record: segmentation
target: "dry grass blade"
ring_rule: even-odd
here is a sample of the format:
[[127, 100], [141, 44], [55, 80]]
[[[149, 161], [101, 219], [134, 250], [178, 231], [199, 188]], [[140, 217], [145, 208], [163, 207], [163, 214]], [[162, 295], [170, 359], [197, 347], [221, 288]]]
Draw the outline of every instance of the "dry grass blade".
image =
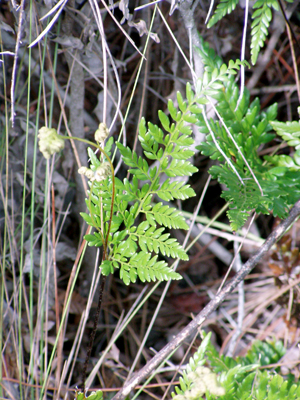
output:
[[53, 8], [52, 10], [51, 10], [43, 17], [40, 19], [42, 20], [50, 15], [58, 8], [60, 8], [59, 9], [55, 15], [46, 27], [38, 36], [28, 47], [33, 47], [44, 37], [48, 34], [55, 23], [58, 19], [62, 12], [68, 0], [60, 0]]

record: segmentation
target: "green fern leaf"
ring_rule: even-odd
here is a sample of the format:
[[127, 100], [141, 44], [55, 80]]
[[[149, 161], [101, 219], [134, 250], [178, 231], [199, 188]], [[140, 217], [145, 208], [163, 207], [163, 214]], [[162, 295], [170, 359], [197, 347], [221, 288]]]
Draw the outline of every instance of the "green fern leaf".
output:
[[185, 221], [185, 218], [181, 214], [176, 208], [169, 207], [168, 205], [163, 205], [163, 203], [159, 202], [151, 209], [145, 211], [146, 219], [151, 225], [156, 226], [156, 222], [157, 223], [164, 226], [168, 228], [180, 229], [184, 229], [186, 230], [190, 228]]
[[237, 4], [238, 4], [238, 0], [221, 0], [216, 9], [214, 15], [211, 17], [207, 26], [209, 28], [211, 27], [217, 22], [221, 19], [227, 14], [229, 14], [235, 9]]
[[243, 227], [249, 217], [249, 213], [245, 211], [230, 209], [231, 210], [227, 211], [227, 215], [231, 225], [231, 227], [234, 232], [238, 230], [242, 225]]
[[178, 90], [177, 93], [177, 99], [179, 108], [183, 114], [184, 113], [185, 113], [187, 109], [187, 104], [183, 99], [182, 95]]
[[124, 282], [127, 286], [131, 282], [135, 283], [137, 276], [144, 282], [146, 281], [149, 282], [159, 280], [181, 279], [181, 275], [170, 269], [165, 261], [157, 261], [157, 256], [151, 257], [151, 255], [142, 251], [137, 253], [136, 253], [129, 259], [118, 254], [117, 253], [113, 259], [114, 263], [114, 267], [120, 268], [120, 277]]
[[[196, 50], [200, 55], [202, 59], [206, 69], [208, 69], [211, 71], [215, 68], [220, 68], [222, 69], [221, 65], [223, 64], [221, 57], [217, 55], [212, 47], [210, 47], [209, 43], [204, 41], [202, 37], [200, 35], [199, 39], [200, 43], [200, 47], [196, 48]], [[227, 69], [226, 65], [222, 68], [227, 70]]]
[[130, 167], [136, 167], [132, 169], [129, 169], [129, 172], [134, 175], [140, 180], [149, 180], [148, 172], [149, 168], [147, 161], [141, 157], [137, 156], [136, 152], [132, 151], [129, 147], [125, 147], [120, 143], [119, 142], [116, 144], [121, 154], [122, 154], [124, 163]]
[[101, 247], [103, 243], [102, 238], [100, 234], [101, 233], [95, 232], [93, 234], [89, 234], [84, 236], [84, 238], [88, 243], [89, 246]]
[[168, 132], [172, 131], [170, 129], [170, 121], [168, 117], [165, 113], [160, 110], [159, 109], [158, 114], [159, 118], [162, 125], [164, 129]]
[[96, 226], [90, 215], [87, 214], [83, 212], [80, 212], [81, 217], [82, 217], [87, 224], [93, 227], [97, 227]]
[[156, 254], [160, 253], [164, 256], [166, 256], [174, 258], [178, 258], [184, 260], [188, 260], [188, 256], [180, 244], [173, 238], [169, 239], [170, 233], [163, 234], [165, 228], [156, 229], [155, 226], [149, 226], [148, 222], [145, 221], [144, 223], [139, 225], [136, 232], [132, 233], [131, 236], [137, 236], [139, 245], [142, 251], [146, 253], [154, 251]]
[[104, 150], [109, 157], [111, 157], [111, 153], [113, 144], [114, 144], [114, 139], [112, 135], [106, 142], [105, 145]]
[[[182, 181], [178, 181], [168, 178], [161, 183], [162, 174], [172, 177], [190, 176], [198, 170], [188, 160], [195, 153], [188, 148], [194, 144], [191, 127], [197, 120], [196, 115], [201, 115], [202, 111], [195, 103], [195, 95], [190, 85], [186, 85], [187, 100], [184, 100], [181, 94], [177, 94], [179, 112], [172, 101], [168, 101], [170, 116], [159, 110], [159, 118], [164, 131], [159, 127], [149, 122], [147, 126], [143, 117], [139, 125], [139, 138], [144, 154], [148, 159], [157, 161], [151, 168], [144, 157], [138, 156], [136, 152], [118, 142], [116, 145], [122, 157], [123, 162], [129, 167], [128, 171], [132, 176], [123, 180], [109, 177], [102, 181], [96, 181], [93, 177], [89, 183], [90, 187], [90, 195], [86, 202], [91, 215], [82, 214], [87, 223], [97, 229], [95, 233], [86, 237], [89, 244], [99, 246], [107, 244], [106, 254], [107, 258], [102, 265], [102, 271], [104, 275], [108, 275], [119, 268], [120, 278], [126, 283], [135, 282], [138, 277], [143, 281], [179, 279], [180, 275], [171, 270], [165, 261], [157, 261], [158, 254], [163, 256], [187, 260], [188, 256], [176, 239], [170, 237], [170, 233], [165, 233], [165, 228], [189, 229], [180, 211], [160, 203], [153, 205], [153, 198], [155, 194], [163, 200], [186, 199], [195, 195], [194, 190]], [[96, 171], [102, 164], [90, 149], [91, 170]], [[215, 91], [220, 85], [217, 81], [219, 71], [216, 69], [212, 71], [215, 81], [211, 87]], [[146, 221], [138, 223], [138, 217], [140, 213], [145, 213]], [[107, 145], [107, 152], [111, 151], [113, 141], [112, 138]], [[231, 68], [238, 67], [239, 63], [234, 63]], [[141, 181], [149, 181], [141, 185]], [[125, 228], [120, 230], [122, 223]], [[226, 80], [221, 77], [220, 81]]]
[[190, 106], [191, 103], [193, 103], [195, 95], [193, 91], [190, 83], [188, 82], [186, 86], [186, 97]]
[[[172, 157], [175, 159], [184, 160], [186, 160], [192, 157], [195, 153], [194, 151], [184, 148], [178, 145], [176, 145], [173, 149]], [[191, 141], [188, 141], [185, 143], [189, 143], [193, 144], [194, 142], [195, 141], [191, 138], [187, 138]]]
[[173, 102], [170, 98], [168, 101], [168, 109], [173, 120], [177, 122], [180, 121], [182, 115], [180, 111], [178, 111]]
[[181, 160], [175, 160], [177, 159], [173, 160], [172, 161], [164, 172], [165, 172], [167, 176], [171, 177], [180, 176], [190, 176], [194, 174], [194, 173], [198, 171], [199, 170], [195, 167], [189, 162], [188, 162]]
[[91, 148], [88, 148], [87, 151], [88, 151], [88, 155], [91, 161], [91, 168], [92, 166], [94, 170], [95, 169], [101, 165], [101, 161], [99, 160], [94, 152]]
[[270, 122], [272, 126], [279, 136], [280, 136], [291, 146], [295, 147], [297, 151], [299, 148], [300, 150], [300, 123], [297, 121], [288, 122], [284, 123], [276, 121], [271, 121], [273, 122]]
[[114, 268], [113, 263], [109, 260], [104, 260], [101, 265], [100, 267], [102, 268], [102, 274], [105, 276], [107, 276], [114, 272]]
[[[145, 136], [145, 138], [149, 138], [147, 139], [151, 141], [150, 143], [154, 143], [154, 141], [160, 144], [164, 144], [165, 143], [164, 138], [164, 134], [162, 130], [156, 125], [153, 124], [149, 122], [148, 124], [149, 132], [152, 135]], [[141, 135], [144, 141], [144, 136]], [[141, 142], [142, 144], [142, 141]]]
[[251, 61], [254, 66], [256, 64], [257, 58], [261, 48], [264, 46], [264, 43], [268, 34], [268, 30], [270, 22], [272, 19], [272, 15], [271, 6], [278, 11], [278, 4], [276, 0], [259, 0], [253, 5], [253, 9], [256, 9], [252, 16], [253, 21], [251, 25], [251, 34], [252, 38], [250, 48], [251, 46]]
[[179, 199], [184, 200], [188, 198], [192, 197], [196, 195], [194, 191], [190, 186], [191, 185], [184, 185], [184, 182], [171, 182], [169, 178], [165, 180], [165, 181], [161, 186], [159, 190], [156, 192], [159, 197], [163, 200], [165, 201], [169, 201], [175, 199]]

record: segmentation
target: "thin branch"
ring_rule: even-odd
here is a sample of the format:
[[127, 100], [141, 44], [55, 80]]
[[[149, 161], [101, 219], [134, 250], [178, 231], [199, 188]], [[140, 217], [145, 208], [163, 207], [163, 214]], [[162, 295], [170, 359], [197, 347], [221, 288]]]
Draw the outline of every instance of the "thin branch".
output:
[[277, 226], [269, 236], [256, 254], [247, 261], [241, 269], [235, 276], [223, 289], [220, 293], [216, 295], [214, 299], [210, 301], [208, 305], [170, 342], [145, 365], [140, 371], [135, 374], [113, 398], [112, 400], [122, 400], [143, 380], [164, 360], [168, 358], [168, 355], [181, 345], [186, 339], [198, 329], [212, 312], [224, 301], [228, 294], [232, 292], [237, 286], [252, 270], [273, 245], [289, 228], [295, 221], [300, 214], [300, 200], [298, 200], [290, 212], [289, 216]]
[[211, 0], [208, 12], [205, 20], [205, 24], [207, 24], [212, 12], [214, 4], [214, 0]]
[[[241, 281], [238, 285], [238, 310], [237, 323], [236, 328], [230, 341], [228, 350], [227, 355], [228, 356], [232, 357], [234, 353], [235, 347], [239, 336], [242, 332], [243, 323], [245, 312], [245, 298], [244, 285], [244, 281]], [[235, 266], [237, 273], [242, 267], [242, 262], [239, 250], [238, 242], [234, 242], [234, 250], [236, 257], [235, 262]]]
[[82, 378], [82, 382], [83, 394], [85, 391], [85, 383], [86, 379], [87, 369], [91, 354], [94, 341], [96, 333], [102, 306], [102, 301], [105, 284], [106, 280], [106, 276], [101, 276], [101, 284], [99, 292], [99, 296], [98, 303], [96, 311], [94, 318], [93, 328], [91, 332], [88, 346], [85, 361], [83, 367]]
[[295, 53], [292, 36], [292, 32], [296, 40], [297, 45], [300, 47], [296, 37], [295, 36], [294, 32], [291, 28], [289, 23], [287, 19], [286, 20], [286, 27], [289, 39], [292, 57], [294, 70], [296, 85], [297, 87], [298, 99], [300, 102], [300, 84], [298, 71], [298, 67]]
[[[245, 5], [245, 11], [244, 26], [242, 39], [241, 56], [241, 61], [245, 61], [245, 50], [246, 44], [247, 28], [248, 22], [249, 4], [249, 0], [246, 0]], [[239, 97], [235, 111], [236, 111], [239, 106], [240, 103], [244, 93], [245, 83], [245, 67], [242, 63], [241, 65], [240, 74], [241, 80], [240, 93]]]
[[182, 17], [184, 25], [187, 31], [189, 39], [191, 43], [192, 47], [190, 47], [190, 52], [194, 61], [194, 64], [192, 72], [193, 81], [196, 88], [196, 83], [197, 79], [203, 77], [204, 69], [204, 64], [199, 52], [198, 53], [197, 48], [201, 50], [201, 43], [196, 23], [194, 17], [194, 11], [192, 8], [192, 1], [188, 0], [184, 0], [186, 1], [181, 2], [178, 8]]
[[26, 1], [22, 0], [19, 9], [20, 12], [19, 16], [18, 25], [18, 29], [15, 48], [13, 65], [11, 81], [11, 119], [12, 127], [14, 127], [15, 111], [14, 104], [15, 106], [15, 81], [17, 69], [18, 55], [20, 45], [21, 41], [22, 27], [24, 8], [24, 4], [25, 2]]

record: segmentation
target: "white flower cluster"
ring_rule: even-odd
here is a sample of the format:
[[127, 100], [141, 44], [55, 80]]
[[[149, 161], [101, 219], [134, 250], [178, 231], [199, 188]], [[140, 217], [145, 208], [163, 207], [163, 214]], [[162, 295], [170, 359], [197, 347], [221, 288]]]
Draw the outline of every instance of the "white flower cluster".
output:
[[193, 382], [192, 388], [184, 393], [184, 395], [179, 394], [173, 397], [173, 400], [197, 400], [203, 396], [207, 392], [208, 392], [216, 396], [220, 396], [225, 395], [225, 389], [218, 383], [216, 374], [212, 372], [208, 367], [199, 366], [196, 370], [191, 372], [186, 375], [188, 379]]
[[42, 127], [39, 131], [38, 137], [39, 139], [39, 148], [45, 158], [48, 159], [55, 153], [60, 151], [64, 149], [64, 139], [61, 138], [58, 134], [56, 130], [57, 129], [52, 128]]
[[110, 163], [108, 162], [104, 162], [94, 171], [86, 167], [81, 167], [78, 171], [79, 174], [84, 175], [92, 182], [95, 181], [100, 182], [104, 180], [111, 174], [111, 170]]

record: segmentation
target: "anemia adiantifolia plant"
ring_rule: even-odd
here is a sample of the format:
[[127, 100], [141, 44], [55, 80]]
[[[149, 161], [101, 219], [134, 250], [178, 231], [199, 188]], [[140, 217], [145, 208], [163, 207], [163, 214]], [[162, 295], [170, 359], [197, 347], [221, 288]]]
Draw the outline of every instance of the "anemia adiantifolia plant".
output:
[[[177, 92], [178, 107], [169, 99], [168, 106], [169, 115], [161, 111], [157, 112], [162, 127], [141, 120], [139, 126], [139, 140], [143, 150], [143, 157], [117, 141], [116, 145], [128, 170], [128, 176], [122, 180], [115, 176], [110, 157], [113, 149], [113, 137], [107, 140], [103, 150], [101, 146], [109, 135], [106, 125], [101, 124], [95, 134], [96, 146], [101, 152], [100, 160], [89, 147], [90, 166], [78, 171], [88, 177], [90, 189], [86, 201], [88, 213], [82, 213], [82, 218], [95, 230], [84, 237], [90, 246], [103, 247], [102, 274], [106, 276], [118, 269], [120, 277], [125, 284], [134, 283], [138, 276], [141, 281], [180, 279], [180, 275], [169, 267], [164, 258], [188, 260], [186, 252], [176, 239], [169, 236], [167, 229], [188, 229], [188, 225], [179, 211], [167, 203], [175, 199], [185, 200], [195, 195], [194, 190], [180, 178], [190, 176], [198, 170], [189, 160], [195, 154], [191, 147], [194, 143], [191, 126], [196, 125], [201, 132], [206, 133], [206, 141], [197, 147], [202, 153], [220, 162], [210, 168], [209, 173], [227, 188], [221, 193], [229, 205], [228, 216], [234, 231], [243, 226], [252, 211], [285, 218], [289, 208], [300, 196], [300, 184], [295, 175], [298, 169], [298, 151], [294, 157], [294, 165], [287, 165], [280, 156], [259, 157], [258, 148], [273, 139], [272, 124], [276, 127], [277, 104], [272, 105], [264, 112], [260, 112], [260, 104], [258, 98], [250, 103], [250, 96], [246, 88], [239, 102], [239, 89], [233, 78], [242, 63], [238, 60], [226, 66], [210, 47], [203, 41], [201, 55], [206, 65], [203, 79], [198, 79], [195, 92], [187, 83], [186, 90], [186, 100]], [[212, 99], [217, 101], [215, 108], [219, 121], [207, 120], [204, 106], [212, 103]], [[43, 140], [39, 146], [43, 150]]]
[[[196, 125], [199, 130], [207, 134], [206, 139], [198, 148], [201, 152], [220, 163], [210, 168], [211, 175], [227, 187], [222, 194], [229, 204], [228, 216], [233, 230], [239, 229], [253, 210], [267, 214], [272, 212], [282, 218], [287, 214], [289, 208], [300, 196], [300, 184], [295, 175], [300, 165], [298, 152], [291, 158], [276, 156], [261, 158], [258, 153], [259, 147], [273, 139], [272, 125], [285, 140], [285, 128], [275, 121], [277, 110], [276, 104], [261, 112], [258, 98], [251, 103], [249, 93], [246, 89], [239, 102], [239, 90], [234, 80], [234, 76], [241, 65], [247, 66], [247, 62], [231, 61], [227, 67], [208, 45], [202, 41], [201, 55], [206, 65], [203, 78], [198, 80], [194, 91], [189, 83], [186, 87], [186, 100], [177, 92], [178, 108], [172, 100], [168, 100], [168, 113], [158, 112], [161, 127], [141, 120], [139, 126], [139, 139], [143, 152], [143, 156], [117, 142], [116, 146], [128, 171], [128, 176], [122, 180], [115, 176], [112, 161], [113, 140], [104, 124], [100, 124], [95, 134], [96, 144], [89, 143], [99, 149], [100, 157], [89, 147], [90, 166], [79, 169], [79, 173], [84, 174], [89, 179], [89, 191], [86, 201], [88, 212], [81, 215], [94, 230], [85, 237], [89, 245], [103, 248], [103, 258], [100, 266], [103, 275], [107, 276], [117, 270], [122, 281], [127, 285], [136, 281], [137, 277], [142, 281], [179, 279], [180, 275], [167, 264], [164, 258], [187, 260], [188, 256], [183, 247], [165, 230], [170, 229], [189, 229], [185, 219], [177, 209], [168, 203], [175, 199], [185, 200], [195, 195], [194, 190], [180, 178], [192, 176], [198, 169], [188, 160], [195, 154], [191, 147], [194, 143], [191, 126]], [[63, 138], [52, 129], [42, 128], [40, 132], [40, 149], [47, 158], [63, 148]], [[288, 139], [291, 145], [299, 146], [299, 123], [292, 122]], [[205, 106], [212, 103], [212, 99], [216, 100], [215, 109], [219, 121], [207, 120]], [[211, 372], [202, 370], [201, 374]]]
[[[186, 90], [186, 101], [179, 92], [177, 98], [178, 106], [169, 100], [167, 112], [159, 111], [160, 127], [141, 120], [139, 128], [139, 138], [144, 154], [140, 157], [128, 147], [115, 143], [124, 163], [129, 169], [127, 178], [120, 180], [114, 173], [112, 161], [113, 140], [104, 125], [100, 125], [95, 137], [98, 155], [89, 147], [90, 164], [79, 171], [90, 180], [86, 203], [89, 211], [81, 215], [94, 230], [85, 237], [89, 245], [103, 248], [103, 258], [100, 266], [103, 274], [108, 275], [116, 270], [125, 284], [134, 283], [138, 277], [141, 281], [179, 279], [180, 275], [165, 262], [169, 258], [187, 260], [187, 253], [177, 240], [170, 236], [169, 229], [188, 229], [186, 221], [177, 209], [168, 202], [175, 200], [184, 200], [195, 195], [194, 190], [180, 179], [190, 176], [198, 170], [189, 161], [194, 153], [191, 149], [194, 143], [191, 126], [196, 127], [207, 135], [206, 140], [199, 148], [202, 153], [219, 162], [210, 169], [211, 174], [227, 189], [223, 191], [223, 196], [229, 204], [228, 215], [233, 231], [242, 226], [252, 211], [275, 214], [282, 218], [286, 215], [288, 209], [300, 196], [298, 173], [300, 166], [300, 155], [298, 150], [300, 129], [297, 120], [287, 125], [276, 122], [276, 105], [261, 113], [258, 99], [250, 103], [250, 96], [246, 90], [240, 100], [238, 88], [233, 78], [241, 63], [237, 61], [224, 65], [204, 43], [200, 52], [206, 65], [204, 76], [200, 78], [193, 90], [188, 83]], [[275, 0], [255, 1], [253, 17], [251, 50], [253, 64], [266, 37], [272, 9], [278, 7]], [[292, 146], [297, 148], [293, 156], [279, 156], [259, 157], [258, 149], [273, 138], [272, 127]], [[48, 159], [54, 152], [62, 151], [64, 139], [53, 130], [42, 129], [40, 133], [40, 148]], [[205, 107], [214, 99], [218, 120], [208, 120], [205, 113]], [[237, 1], [220, 1], [221, 17], [235, 7]], [[200, 369], [197, 373], [200, 377], [205, 371]]]
[[[170, 99], [168, 105], [169, 116], [160, 110], [158, 115], [162, 128], [142, 119], [139, 125], [139, 139], [145, 157], [139, 156], [128, 147], [124, 147], [121, 143], [115, 143], [128, 169], [128, 176], [122, 180], [114, 176], [113, 168], [110, 159], [112, 151], [113, 138], [108, 138], [103, 151], [98, 144], [101, 154], [100, 160], [91, 148], [87, 149], [91, 165], [78, 171], [89, 178], [89, 191], [86, 203], [89, 212], [81, 214], [87, 224], [94, 228], [93, 232], [85, 236], [89, 246], [103, 247], [102, 274], [106, 276], [118, 269], [121, 280], [127, 285], [138, 278], [143, 282], [147, 281], [179, 279], [180, 275], [171, 269], [163, 258], [168, 257], [175, 259], [188, 260], [186, 252], [175, 238], [171, 238], [166, 229], [189, 229], [185, 219], [177, 209], [165, 203], [176, 199], [185, 200], [195, 195], [194, 189], [179, 178], [192, 175], [198, 169], [188, 160], [195, 154], [191, 147], [194, 143], [191, 126], [198, 123], [203, 110], [203, 105], [207, 103], [206, 96], [212, 95], [222, 89], [225, 83], [239, 68], [241, 61], [231, 62], [228, 67], [224, 64], [218, 68], [206, 71], [203, 80], [199, 79], [195, 94], [189, 83], [186, 87], [186, 101], [179, 92], [177, 95], [178, 109]], [[100, 126], [94, 137], [100, 145], [110, 132], [100, 124], [106, 133], [99, 136]]]

